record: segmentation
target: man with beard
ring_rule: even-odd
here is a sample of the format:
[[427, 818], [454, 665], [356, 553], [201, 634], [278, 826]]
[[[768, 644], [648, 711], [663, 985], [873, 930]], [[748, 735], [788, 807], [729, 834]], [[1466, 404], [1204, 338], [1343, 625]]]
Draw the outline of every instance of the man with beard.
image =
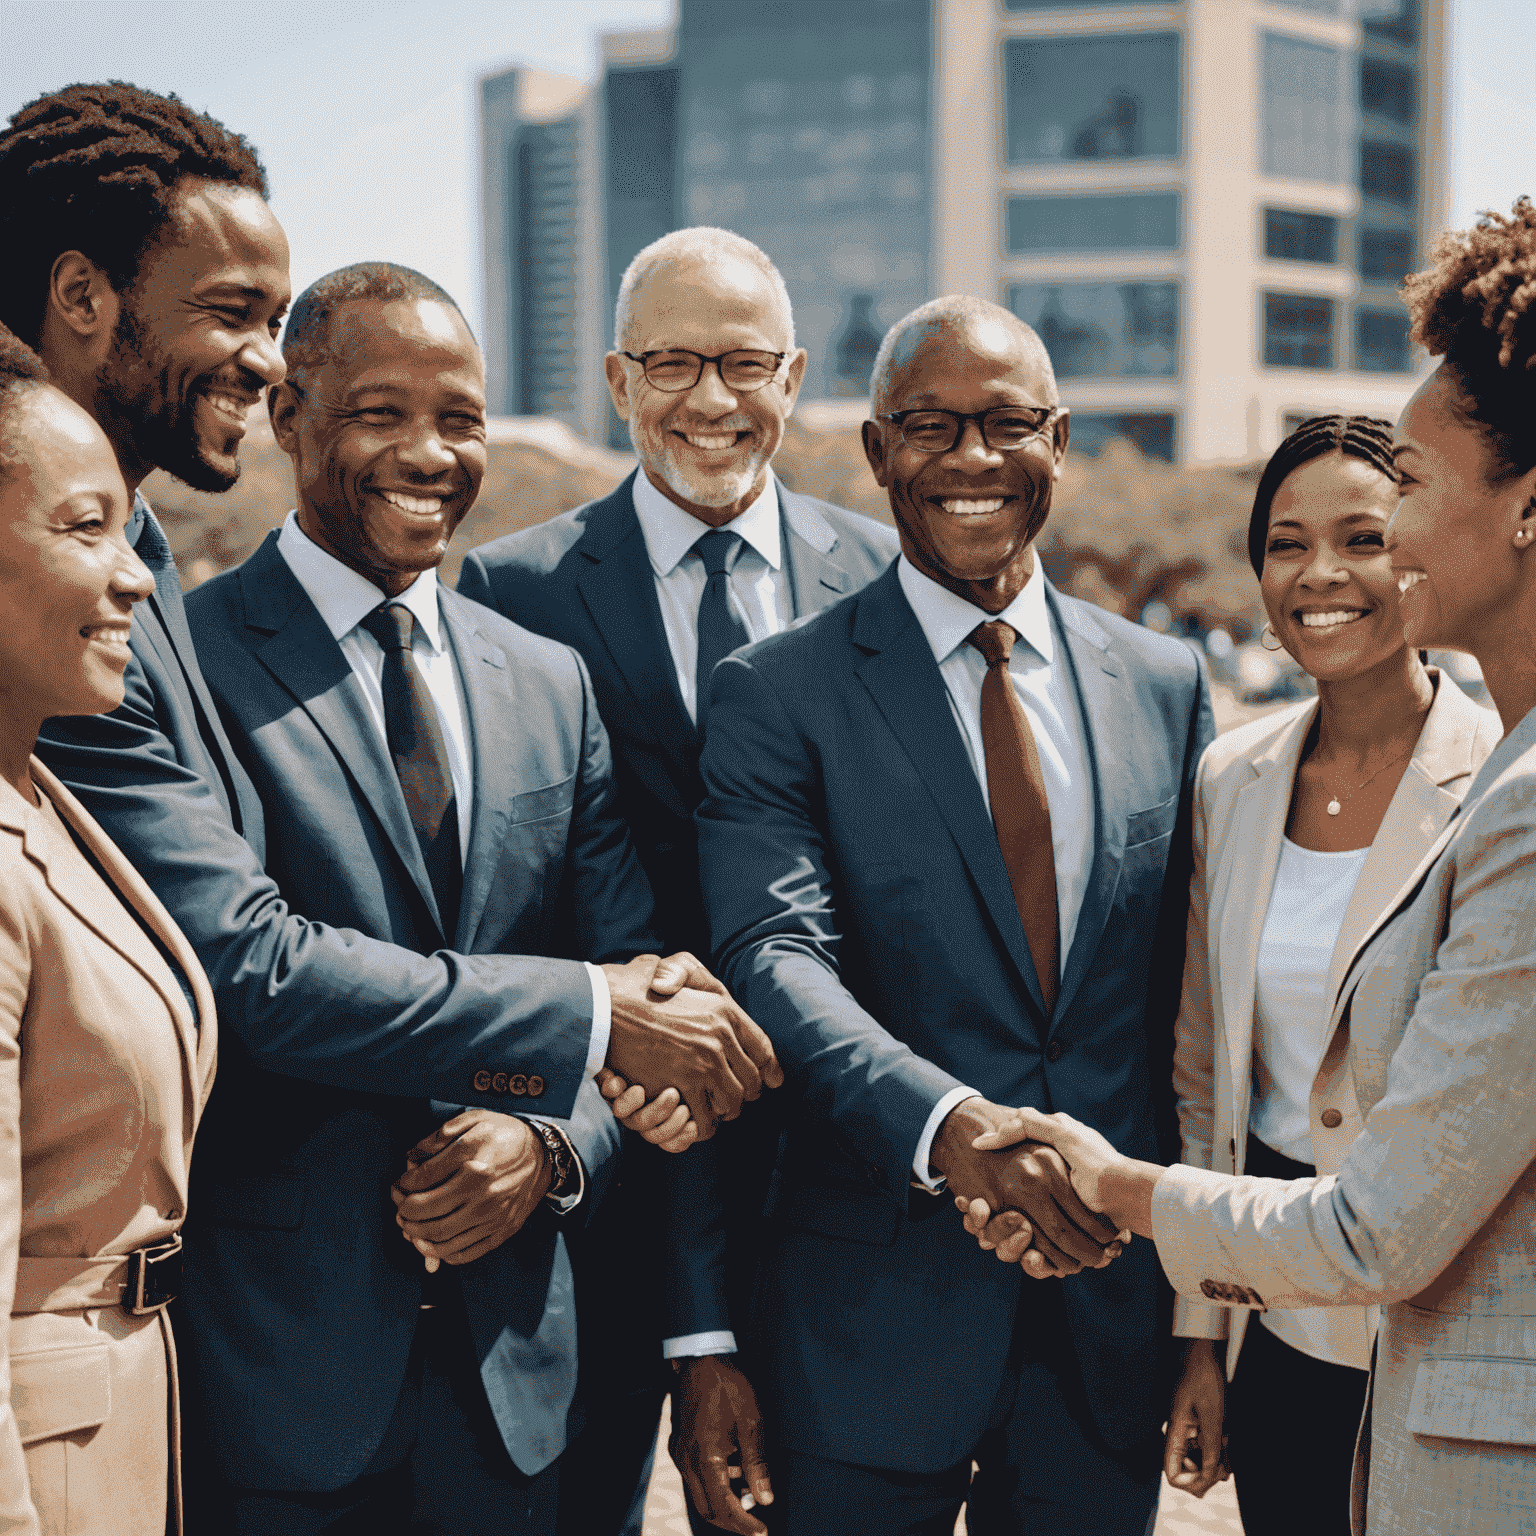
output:
[[[1170, 1078], [1187, 902], [1192, 786], [1212, 726], [1204, 673], [1188, 648], [1056, 592], [1034, 553], [1066, 452], [1069, 424], [1041, 341], [1010, 313], [975, 298], [943, 298], [916, 310], [888, 333], [877, 360], [864, 449], [900, 530], [901, 560], [859, 595], [724, 662], [714, 675], [699, 824], [702, 886], [721, 972], [772, 1036], [796, 1090], [756, 1300], [776, 1533], [948, 1532], [964, 1501], [971, 1532], [1143, 1536], [1156, 1509], [1167, 1382], [1159, 1367], [1166, 1291], [1150, 1244], [1129, 1249], [1072, 1195], [1062, 1160], [1037, 1146], [981, 1153], [972, 1144], [1011, 1105], [1057, 1106], [1150, 1155], [1178, 1148]], [[981, 1189], [993, 1209], [1022, 1212], [1035, 1241], [1020, 1271], [981, 1254], [958, 1220], [952, 1199]]]
[[[110, 716], [50, 722], [37, 749], [131, 858], [195, 946], [217, 994], [225, 1059], [244, 1054], [255, 1067], [314, 1085], [470, 1106], [477, 1125], [510, 1106], [506, 1084], [517, 1076], [542, 1080], [541, 1113], [565, 1116], [603, 1060], [630, 1080], [678, 1087], [702, 1136], [779, 1074], [761, 1033], [717, 991], [704, 969], [686, 958], [660, 974], [654, 957], [603, 966], [540, 956], [430, 956], [294, 916], [263, 869], [263, 807], [222, 726], [193, 651], [170, 547], [150, 508], [137, 496], [128, 536], [156, 576], [156, 590], [136, 612], [125, 704]], [[208, 490], [234, 484], [246, 409], [285, 371], [275, 340], [289, 298], [287, 241], [267, 206], [265, 173], [245, 140], [172, 98], [116, 83], [68, 87], [23, 107], [0, 138], [0, 319], [41, 353], [56, 382], [102, 423], [132, 491], [158, 466]], [[303, 1181], [290, 1179], [278, 1198], [230, 1202], [220, 1219], [258, 1232], [291, 1227], [294, 1202], [304, 1206]], [[288, 1449], [301, 1477], [316, 1448], [294, 1424]], [[519, 1161], [524, 1180], [548, 1176], [543, 1159]], [[235, 1461], [265, 1448], [231, 1441], [224, 1448]], [[650, 984], [679, 988], [685, 977], [695, 985], [664, 1000]], [[562, 1443], [557, 1432], [538, 1451], [551, 1460]], [[484, 1159], [487, 1185], [509, 1171]], [[353, 1443], [340, 1449], [366, 1463], [368, 1449]], [[204, 1125], [219, 1124], [217, 1091]], [[394, 1214], [381, 1188], [381, 1221]]]
[[[657, 896], [665, 944], [702, 953], [707, 943], [692, 817], [703, 792], [697, 769], [710, 675], [723, 655], [857, 591], [895, 558], [895, 536], [867, 518], [790, 491], [769, 470], [806, 368], [783, 279], [763, 251], [729, 230], [690, 228], [668, 234], [638, 253], [621, 280], [606, 374], [615, 409], [628, 423], [640, 468], [609, 496], [470, 552], [458, 588], [523, 625], [573, 645], [586, 659], [615, 751], [619, 799]], [[623, 1183], [576, 1242], [587, 1428], [566, 1454], [560, 1526], [565, 1536], [637, 1536], [663, 1387], [658, 1344], [675, 1363], [674, 1450], [696, 1508], [742, 1532], [760, 1529], [731, 1492], [726, 1458], [743, 1454], [756, 1467], [758, 1414], [747, 1378], [731, 1360], [745, 1315], [762, 1204], [780, 1127], [773, 1104], [766, 1101], [698, 1153], [666, 1163], [645, 1145], [628, 1149]]]

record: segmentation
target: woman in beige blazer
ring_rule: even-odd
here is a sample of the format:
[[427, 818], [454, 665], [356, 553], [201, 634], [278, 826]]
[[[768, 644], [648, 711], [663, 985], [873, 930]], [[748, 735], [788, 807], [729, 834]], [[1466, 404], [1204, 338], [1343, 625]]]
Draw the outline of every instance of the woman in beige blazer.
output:
[[179, 1529], [175, 1355], [163, 1304], [173, 1290], [193, 1135], [214, 1071], [215, 1029], [211, 993], [195, 956], [155, 897], [78, 803], [31, 753], [39, 725], [49, 716], [107, 711], [122, 701], [132, 604], [153, 590], [153, 579], [123, 538], [128, 499], [111, 448], [92, 418], [43, 380], [40, 362], [0, 328], [0, 1328], [0, 1532], [111, 1536], [164, 1536], [169, 1508]]

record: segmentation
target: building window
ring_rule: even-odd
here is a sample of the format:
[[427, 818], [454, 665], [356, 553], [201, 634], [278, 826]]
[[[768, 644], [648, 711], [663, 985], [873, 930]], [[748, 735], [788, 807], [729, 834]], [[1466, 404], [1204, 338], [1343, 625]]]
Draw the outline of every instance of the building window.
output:
[[1417, 40], [1417, 0], [1359, 0], [1359, 12], [1362, 16], [1364, 33], [1369, 38], [1379, 38], [1406, 46], [1412, 46]]
[[1331, 263], [1337, 262], [1338, 220], [1328, 216], [1271, 208], [1265, 209], [1265, 256], [1270, 259]]
[[1176, 32], [1069, 38], [1009, 38], [1006, 45], [1007, 154], [1010, 164], [1024, 164], [1175, 156], [1179, 149], [1180, 77], [1180, 37]]
[[1176, 192], [1098, 196], [1063, 196], [1015, 197], [1008, 200], [1008, 249], [1010, 253], [1061, 251], [1174, 250], [1179, 246], [1179, 197]]
[[1362, 278], [1373, 280], [1396, 281], [1406, 276], [1411, 269], [1413, 261], [1413, 241], [1410, 231], [1365, 227], [1360, 230], [1359, 270]]
[[1411, 146], [1395, 143], [1365, 140], [1360, 144], [1360, 187], [1365, 197], [1412, 208], [1415, 201], [1414, 155]]
[[1411, 126], [1416, 121], [1416, 86], [1414, 70], [1402, 65], [1368, 57], [1362, 59], [1360, 92], [1362, 109], [1366, 115], [1398, 124]]
[[1354, 84], [1346, 72], [1351, 59], [1341, 50], [1268, 32], [1262, 37], [1262, 75], [1261, 160], [1265, 174], [1337, 184], [1350, 181], [1350, 150], [1356, 138]]
[[1305, 295], [1266, 292], [1263, 296], [1263, 360], [1266, 366], [1327, 369], [1333, 367], [1333, 335], [1334, 305], [1332, 300]]
[[1042, 337], [1058, 378], [1170, 376], [1177, 372], [1178, 322], [1178, 284], [1171, 282], [1112, 284], [1014, 284], [1008, 290], [1009, 307]]
[[1409, 372], [1408, 316], [1401, 310], [1384, 310], [1360, 307], [1355, 312], [1355, 368], [1362, 371], [1381, 372]]
[[1175, 456], [1175, 416], [1170, 413], [1074, 413], [1070, 417], [1070, 446], [1072, 451], [1089, 458], [1096, 457], [1110, 441], [1118, 438], [1130, 441], [1146, 456], [1172, 462]]
[[511, 207], [515, 210], [516, 289], [515, 298], [517, 354], [514, 373], [517, 410], [525, 415], [569, 412], [575, 405], [577, 300], [574, 277], [577, 249], [577, 144], [575, 123], [567, 120], [544, 125], [520, 126], [512, 159]]

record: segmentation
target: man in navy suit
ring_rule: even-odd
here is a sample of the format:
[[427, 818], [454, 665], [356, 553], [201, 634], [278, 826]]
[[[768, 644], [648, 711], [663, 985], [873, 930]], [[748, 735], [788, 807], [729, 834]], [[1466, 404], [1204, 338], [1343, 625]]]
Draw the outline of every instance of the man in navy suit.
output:
[[[266, 809], [266, 866], [282, 888], [319, 917], [410, 948], [612, 962], [653, 950], [651, 893], [616, 807], [608, 743], [584, 667], [575, 654], [439, 587], [435, 571], [486, 470], [483, 360], [455, 304], [436, 284], [405, 268], [367, 263], [323, 277], [298, 300], [284, 340], [288, 377], [268, 397], [275, 435], [294, 462], [299, 507], [245, 564], [192, 592], [186, 610], [208, 684], [234, 748]], [[565, 1244], [542, 1200], [569, 1209], [619, 1141], [613, 1118], [590, 1081], [561, 1127], [537, 1116], [545, 1086], [536, 1073], [486, 1073], [511, 1116], [364, 1091], [324, 1091], [235, 1055], [224, 1063], [219, 1115], [200, 1150], [192, 1201], [199, 1211], [184, 1342], [224, 1483], [205, 1498], [202, 1518], [238, 1532], [310, 1531], [345, 1516], [370, 1528], [445, 1531], [550, 1529], [566, 1410], [575, 1386], [575, 1322]], [[450, 1266], [424, 1276], [422, 1255]]]
[[[775, 1499], [767, 1524], [786, 1534], [948, 1532], [963, 1501], [970, 1531], [1141, 1536], [1155, 1518], [1166, 1390], [1159, 1364], [1163, 1286], [1150, 1244], [1125, 1249], [1065, 1188], [1063, 1164], [1034, 1148], [979, 1153], [971, 1143], [1009, 1104], [1061, 1107], [1149, 1157], [1177, 1146], [1170, 1081], [1172, 1024], [1179, 999], [1193, 774], [1212, 727], [1204, 673], [1189, 649], [1054, 591], [1033, 552], [1067, 448], [1067, 420], [1040, 340], [1010, 313], [976, 299], [938, 299], [893, 327], [878, 357], [865, 451], [901, 531], [902, 559], [880, 580], [805, 624], [737, 653], [714, 673], [699, 825], [702, 885], [721, 973], [774, 1040], [793, 1096], [756, 1300]], [[1035, 1239], [1023, 1274], [978, 1252], [952, 1203], [984, 1192], [992, 1209], [1022, 1210]]]
[[[610, 496], [476, 549], [465, 560], [458, 590], [583, 654], [614, 747], [619, 800], [658, 898], [658, 921], [666, 947], [705, 953], [708, 938], [698, 884], [694, 812], [703, 794], [697, 767], [705, 730], [700, 693], [717, 660], [736, 646], [768, 636], [860, 589], [897, 555], [895, 534], [869, 519], [789, 490], [770, 470], [805, 369], [783, 280], [765, 252], [729, 230], [689, 228], [666, 235], [636, 255], [621, 281], [607, 376], [615, 408], [628, 426], [641, 466]], [[649, 1146], [628, 1148], [622, 1187], [576, 1241], [588, 1427], [567, 1453], [560, 1521], [565, 1536], [637, 1536], [664, 1379], [657, 1348], [679, 1364], [673, 1413], [675, 1451], [697, 1509], [752, 1529], [730, 1490], [724, 1459], [757, 1429], [752, 1389], [732, 1358], [745, 1317], [761, 1209], [780, 1126], [771, 1101], [762, 1101], [706, 1148], [665, 1165]], [[669, 1249], [638, 1269], [626, 1258], [654, 1248], [664, 1231]]]

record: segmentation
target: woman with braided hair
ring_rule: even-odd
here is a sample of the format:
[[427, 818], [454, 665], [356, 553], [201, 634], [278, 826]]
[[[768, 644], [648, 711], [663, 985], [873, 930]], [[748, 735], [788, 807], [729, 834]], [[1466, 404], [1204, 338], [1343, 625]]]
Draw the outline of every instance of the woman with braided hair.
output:
[[[1327, 1029], [1349, 1038], [1335, 1070], [1350, 1083], [1335, 1103], [1346, 1134], [1352, 1105], [1364, 1123], [1330, 1172], [1312, 1124], [1318, 1175], [1283, 1179], [1279, 1168], [1229, 1173], [1235, 1146], [1219, 1120], [1210, 1127], [1211, 1155], [1170, 1169], [1126, 1159], [1076, 1120], [1021, 1111], [1010, 1135], [1050, 1140], [1069, 1160], [1078, 1197], [1122, 1227], [1155, 1241], [1165, 1271], [1181, 1296], [1256, 1310], [1272, 1329], [1276, 1310], [1381, 1306], [1381, 1322], [1353, 1482], [1353, 1528], [1373, 1536], [1504, 1536], [1536, 1526], [1536, 1266], [1531, 1262], [1536, 1221], [1536, 428], [1536, 204], [1522, 197], [1510, 215], [1485, 215], [1474, 230], [1442, 236], [1432, 248], [1433, 265], [1404, 284], [1415, 339], [1443, 361], [1413, 395], [1396, 428], [1399, 501], [1387, 537], [1406, 644], [1465, 650], [1478, 660], [1505, 730], [1421, 859], [1413, 863], [1327, 984]], [[1212, 970], [1211, 992], [1230, 1000], [1233, 975]], [[1316, 1397], [1293, 1410], [1310, 1426], [1327, 1406]], [[1310, 1480], [1317, 1457], [1290, 1466], [1294, 1481]], [[1239, 826], [1249, 860], [1264, 850]], [[1332, 786], [1343, 823], [1347, 784]], [[972, 1210], [967, 1224], [982, 1231], [987, 1212]], [[1262, 798], [1262, 777], [1237, 797]]]

